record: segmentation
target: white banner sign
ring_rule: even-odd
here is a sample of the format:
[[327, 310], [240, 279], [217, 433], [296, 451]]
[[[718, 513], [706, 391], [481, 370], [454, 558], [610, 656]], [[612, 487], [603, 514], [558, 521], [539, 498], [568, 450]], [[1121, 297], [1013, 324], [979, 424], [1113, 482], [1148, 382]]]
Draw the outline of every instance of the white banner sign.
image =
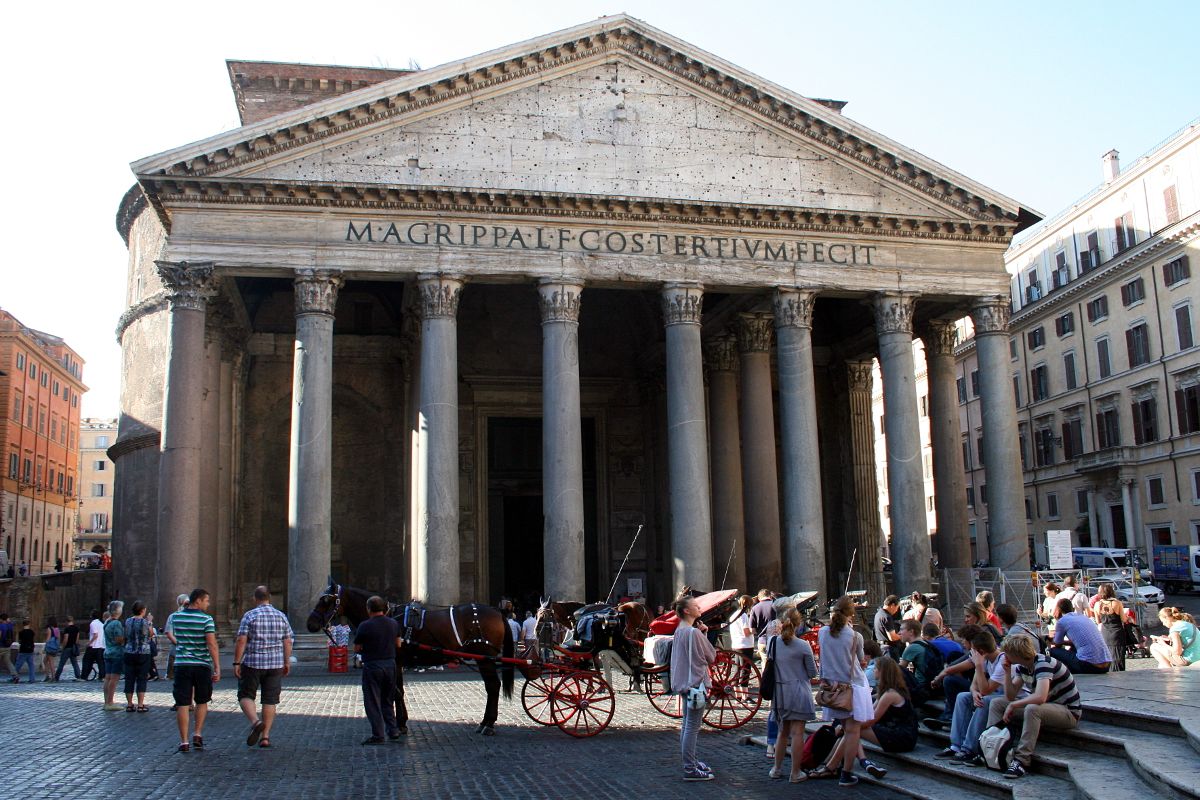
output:
[[1071, 530], [1048, 530], [1047, 535], [1048, 563], [1051, 570], [1068, 570], [1074, 567], [1072, 552]]

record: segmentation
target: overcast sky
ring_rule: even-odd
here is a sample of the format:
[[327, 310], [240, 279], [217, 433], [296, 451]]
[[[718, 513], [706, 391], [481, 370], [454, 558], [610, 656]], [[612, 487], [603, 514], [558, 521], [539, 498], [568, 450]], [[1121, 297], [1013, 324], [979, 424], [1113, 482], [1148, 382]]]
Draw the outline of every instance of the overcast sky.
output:
[[208, 2], [26, 3], [7, 5], [0, 49], [6, 106], [2, 171], [8, 187], [3, 198], [6, 261], [0, 281], [0, 305], [30, 326], [61, 336], [86, 360], [84, 416], [116, 416], [119, 405], [119, 352], [113, 332], [122, 309], [127, 255], [113, 224], [118, 201], [132, 183], [130, 161], [238, 127], [224, 62], [227, 58], [407, 68], [411, 59], [426, 68], [622, 11], [803, 95], [850, 101], [844, 114], [1049, 216], [1100, 182], [1100, 155], [1116, 147], [1126, 165], [1200, 114], [1200, 51], [1193, 42], [1200, 20], [1199, 3], [1016, 2], [708, 2], [464, 2], [238, 3]]

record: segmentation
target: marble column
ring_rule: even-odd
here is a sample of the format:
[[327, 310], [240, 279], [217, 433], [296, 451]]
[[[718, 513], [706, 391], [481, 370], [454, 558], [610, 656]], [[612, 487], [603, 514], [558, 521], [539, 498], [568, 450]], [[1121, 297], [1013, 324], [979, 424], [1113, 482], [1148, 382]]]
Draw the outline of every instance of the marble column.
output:
[[337, 271], [304, 269], [296, 271], [294, 280], [295, 334], [289, 470], [289, 531], [287, 611], [294, 629], [303, 629], [309, 612], [329, 580], [331, 568], [332, 433], [333, 332], [336, 301], [343, 279]]
[[930, 403], [929, 414], [935, 487], [935, 503], [937, 519], [937, 553], [939, 568], [969, 568], [972, 563], [966, 499], [965, 469], [962, 453], [962, 438], [957, 396], [954, 348], [956, 341], [956, 328], [953, 321], [936, 320], [929, 323], [922, 335], [925, 346]]
[[788, 592], [817, 591], [821, 599], [826, 596], [826, 573], [820, 450], [816, 409], [812, 341], [812, 318], [816, 295], [811, 291], [780, 287], [774, 297], [780, 412], [780, 446], [782, 450], [783, 492], [783, 533], [785, 585]]
[[[1124, 547], [1132, 549], [1139, 548], [1139, 536], [1136, 528], [1135, 509], [1133, 491], [1135, 478], [1125, 475], [1120, 475], [1120, 481], [1122, 498], [1123, 516], [1126, 533]], [[1153, 555], [1152, 547], [1148, 554]]]
[[703, 295], [702, 286], [692, 283], [669, 283], [661, 290], [666, 342], [668, 475], [673, 587], [676, 592], [686, 585], [706, 592], [714, 587], [714, 578], [707, 433], [700, 321]]
[[857, 533], [857, 550], [852, 573], [864, 576], [861, 581], [850, 580], [850, 588], [861, 587], [868, 591], [868, 603], [879, 605], [886, 596], [886, 580], [882, 569], [883, 539], [879, 511], [879, 497], [875, 455], [875, 436], [873, 424], [873, 365], [871, 361], [846, 363], [851, 425], [850, 432]]
[[218, 460], [219, 483], [217, 497], [217, 567], [213, 593], [219, 606], [218, 613], [231, 620], [235, 613], [232, 601], [233, 589], [231, 578], [231, 565], [234, 476], [233, 445], [234, 375], [235, 367], [233, 361], [237, 357], [225, 345], [220, 366], [218, 410]]
[[712, 503], [715, 566], [719, 579], [713, 588], [738, 588], [743, 591], [751, 591], [746, 575], [741, 448], [738, 421], [737, 354], [736, 338], [730, 334], [723, 334], [710, 340], [706, 352], [708, 369]]
[[1021, 468], [1015, 401], [1010, 373], [1009, 326], [1010, 307], [1008, 295], [979, 298], [972, 310], [980, 384], [984, 449], [983, 459], [988, 489], [989, 546], [991, 566], [1006, 570], [1029, 571], [1028, 525], [1025, 516], [1023, 476]]
[[543, 338], [543, 369], [542, 382], [543, 404], [543, 490], [545, 590], [551, 597], [561, 600], [586, 600], [582, 446], [579, 354], [578, 339], [582, 284], [545, 279], [538, 286]]
[[219, 438], [219, 427], [220, 353], [220, 333], [216, 326], [216, 314], [209, 313], [205, 340], [204, 367], [204, 396], [202, 408], [202, 436], [200, 493], [202, 505], [200, 539], [199, 585], [207, 589], [212, 597], [211, 613], [226, 621], [222, 598], [217, 592], [216, 585], [220, 552], [218, 547], [219, 487], [220, 483]]
[[414, 546], [414, 594], [420, 600], [437, 605], [448, 605], [460, 602], [459, 492], [459, 429], [457, 335], [456, 315], [463, 286], [461, 278], [436, 274], [421, 274], [417, 284], [421, 302], [421, 350], [420, 363], [418, 461], [421, 513]]
[[895, 588], [898, 593], [931, 590], [931, 551], [927, 527], [921, 442], [915, 385], [915, 369], [912, 348], [912, 326], [915, 298], [909, 295], [895, 294], [876, 295], [874, 304], [883, 386], [892, 557]]
[[783, 579], [775, 425], [770, 361], [773, 327], [771, 314], [741, 314], [735, 325], [739, 347], [741, 378], [740, 428], [741, 432], [744, 497], [744, 516], [747, 535], [747, 573], [751, 591], [766, 587], [777, 591], [784, 588]]
[[205, 320], [207, 302], [216, 292], [217, 281], [212, 264], [176, 263], [161, 261], [155, 264], [167, 294], [168, 308], [167, 351], [159, 466], [157, 586], [154, 609], [173, 609], [176, 595], [197, 588], [200, 577], [201, 454], [203, 433]]

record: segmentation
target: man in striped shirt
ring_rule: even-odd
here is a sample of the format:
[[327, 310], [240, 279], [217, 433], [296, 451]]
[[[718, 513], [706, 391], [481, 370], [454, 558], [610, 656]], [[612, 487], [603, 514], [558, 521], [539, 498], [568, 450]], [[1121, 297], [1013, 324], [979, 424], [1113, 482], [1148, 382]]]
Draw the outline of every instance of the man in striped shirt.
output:
[[[168, 635], [175, 648], [175, 670], [173, 690], [180, 739], [179, 752], [187, 753], [189, 749], [204, 750], [203, 729], [214, 684], [220, 679], [220, 667], [214, 620], [207, 612], [210, 601], [209, 593], [203, 589], [195, 589], [189, 596], [188, 606], [172, 614], [172, 625]], [[195, 727], [189, 746], [189, 709], [195, 703]]]
[[[993, 699], [989, 708], [988, 727], [993, 726], [1002, 720], [1007, 724], [1015, 718], [1023, 719], [1022, 732], [1007, 770], [1002, 773], [1005, 778], [1016, 779], [1024, 776], [1029, 767], [1041, 728], [1068, 730], [1076, 728], [1082, 713], [1081, 699], [1073, 677], [1065, 664], [1050, 656], [1038, 654], [1033, 639], [1022, 634], [1005, 638], [1000, 646], [1013, 670], [1005, 681], [1005, 696]], [[1019, 696], [1022, 688], [1031, 692], [1023, 698]]]

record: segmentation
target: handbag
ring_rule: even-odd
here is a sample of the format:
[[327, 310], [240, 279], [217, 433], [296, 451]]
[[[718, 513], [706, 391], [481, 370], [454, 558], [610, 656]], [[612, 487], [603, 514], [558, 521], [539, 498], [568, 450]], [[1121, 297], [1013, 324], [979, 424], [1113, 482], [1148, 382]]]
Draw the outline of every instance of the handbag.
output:
[[[853, 710], [853, 688], [849, 683], [835, 682], [824, 679], [821, 679], [815, 698], [816, 705], [829, 709], [848, 712]], [[853, 665], [851, 661], [849, 674], [853, 673]]]
[[44, 654], [49, 655], [58, 655], [61, 651], [60, 641], [57, 635], [53, 631], [44, 644]]
[[[703, 708], [707, 702], [707, 692], [702, 682], [700, 685], [688, 688], [683, 691], [684, 699], [688, 708], [692, 710], [697, 710]], [[691, 661], [692, 647], [692, 635], [688, 636], [689, 656], [689, 662]]]
[[772, 637], [767, 654], [766, 662], [760, 678], [760, 694], [762, 698], [769, 701], [773, 701], [776, 684], [776, 673], [775, 650], [778, 637]]

